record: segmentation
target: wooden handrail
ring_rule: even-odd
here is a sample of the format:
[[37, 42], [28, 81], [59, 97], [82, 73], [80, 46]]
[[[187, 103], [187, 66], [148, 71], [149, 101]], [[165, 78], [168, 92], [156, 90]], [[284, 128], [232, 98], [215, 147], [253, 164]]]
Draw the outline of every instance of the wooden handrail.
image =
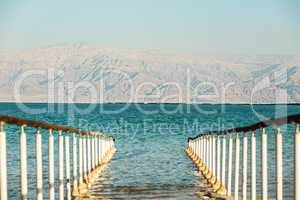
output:
[[271, 126], [280, 126], [285, 124], [296, 123], [300, 123], [300, 114], [295, 114], [297, 115], [292, 115], [279, 118], [262, 121], [259, 122], [248, 126], [234, 128], [232, 129], [228, 129], [220, 131], [210, 131], [205, 133], [201, 133], [194, 137], [189, 137], [188, 140], [192, 140], [204, 135], [225, 135], [232, 132], [243, 132], [254, 131], [261, 128], [265, 128]]
[[[55, 193], [54, 184], [56, 179], [58, 183], [58, 199], [62, 200], [66, 199], [70, 200], [82, 194], [81, 188], [88, 188], [87, 183], [92, 183], [95, 175], [100, 173], [103, 169], [104, 164], [111, 160], [115, 150], [114, 137], [107, 136], [100, 132], [94, 131], [82, 131], [78, 129], [66, 126], [46, 123], [41, 121], [30, 120], [14, 117], [0, 115], [0, 191], [0, 200], [6, 200], [9, 198], [7, 186], [7, 178], [6, 139], [5, 124], [19, 126], [19, 150], [20, 172], [20, 193], [21, 199], [28, 199], [28, 177], [27, 134], [23, 127], [30, 127], [35, 129], [35, 156], [36, 165], [31, 167], [35, 167], [36, 177], [36, 200], [43, 200], [43, 168], [48, 165], [48, 184], [49, 200], [55, 200]], [[43, 165], [43, 144], [48, 146], [48, 162]], [[44, 129], [48, 131], [48, 143], [44, 144], [43, 140], [40, 129]], [[58, 181], [56, 178], [55, 180], [54, 169], [58, 165]], [[53, 131], [57, 131], [58, 135], [57, 140], [54, 139]], [[58, 155], [58, 160], [54, 159], [54, 155]], [[69, 144], [72, 139], [72, 145]], [[62, 132], [67, 133], [62, 135]], [[72, 167], [70, 166], [72, 161]]]
[[0, 122], [3, 122], [7, 124], [11, 124], [21, 126], [25, 125], [29, 127], [44, 129], [57, 131], [61, 131], [65, 132], [74, 133], [82, 135], [90, 135], [94, 134], [103, 135], [101, 136], [115, 139], [114, 138], [110, 136], [106, 136], [106, 135], [97, 131], [85, 131], [70, 127], [61, 125], [51, 124], [45, 122], [33, 120], [31, 120], [20, 118], [9, 116], [0, 116]]

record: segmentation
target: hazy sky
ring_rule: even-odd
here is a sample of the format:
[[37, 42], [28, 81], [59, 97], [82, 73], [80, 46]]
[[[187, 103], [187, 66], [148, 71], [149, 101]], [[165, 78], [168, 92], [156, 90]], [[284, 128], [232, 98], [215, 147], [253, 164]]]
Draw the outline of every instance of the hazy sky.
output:
[[129, 48], [161, 49], [181, 52], [202, 53], [227, 53], [300, 54], [300, 0], [294, 0], [112, 0], [78, 1], [52, 0], [48, 1], [36, 0], [19, 1], [15, 0], [0, 0], [0, 50], [14, 50], [66, 43], [84, 42], [101, 44], [114, 47]]

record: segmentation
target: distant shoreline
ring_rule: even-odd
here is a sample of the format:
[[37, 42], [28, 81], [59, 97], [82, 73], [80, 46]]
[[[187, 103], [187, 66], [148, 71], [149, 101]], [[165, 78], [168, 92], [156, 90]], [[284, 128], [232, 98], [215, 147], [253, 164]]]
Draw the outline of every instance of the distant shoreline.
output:
[[252, 103], [254, 104], [246, 103], [181, 103], [167, 102], [163, 103], [155, 102], [148, 103], [140, 102], [111, 102], [97, 103], [79, 102], [70, 103], [66, 102], [63, 103], [59, 102], [50, 103], [46, 102], [22, 102], [4, 101], [0, 101], [0, 104], [6, 103], [13, 104], [22, 104], [20, 103], [27, 104], [135, 104], [154, 105], [165, 104], [176, 105], [180, 104], [185, 105], [300, 105], [300, 103]]

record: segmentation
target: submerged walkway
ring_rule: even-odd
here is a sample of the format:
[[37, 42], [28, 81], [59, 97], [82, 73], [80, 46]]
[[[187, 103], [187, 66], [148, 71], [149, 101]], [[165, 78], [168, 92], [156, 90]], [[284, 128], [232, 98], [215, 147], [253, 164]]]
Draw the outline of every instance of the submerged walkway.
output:
[[120, 147], [117, 148], [118, 150], [111, 161], [108, 167], [97, 179], [90, 188], [88, 197], [91, 199], [96, 198], [115, 199], [181, 199], [189, 200], [198, 199], [195, 193], [206, 189], [206, 183], [197, 172], [196, 166], [191, 162], [185, 154], [183, 146], [182, 148], [171, 143], [167, 145], [158, 141], [149, 139], [144, 142], [144, 146], [139, 141], [139, 139], [127, 142], [132, 146], [132, 148]]
[[91, 199], [95, 198], [96, 199], [102, 198], [107, 199], [173, 199], [171, 200], [178, 199], [198, 199], [195, 195], [199, 190], [200, 187], [195, 185], [155, 185], [133, 186], [115, 186], [109, 181], [110, 177], [102, 176], [97, 181], [92, 187], [89, 192], [90, 192], [89, 197]]

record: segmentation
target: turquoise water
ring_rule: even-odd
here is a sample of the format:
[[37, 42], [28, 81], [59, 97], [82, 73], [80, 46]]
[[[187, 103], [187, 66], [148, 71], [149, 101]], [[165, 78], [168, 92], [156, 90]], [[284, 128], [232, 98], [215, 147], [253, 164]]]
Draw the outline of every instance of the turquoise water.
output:
[[[86, 109], [90, 105], [84, 104], [69, 105], [65, 104], [26, 104], [30, 109], [46, 109], [41, 113], [36, 114], [20, 109], [20, 104], [6, 103], [0, 103], [0, 115], [9, 115], [77, 127], [84, 129], [100, 130], [116, 138], [117, 151], [109, 167], [103, 174], [99, 182], [93, 186], [92, 194], [115, 199], [151, 199], [197, 199], [194, 193], [203, 187], [203, 180], [197, 175], [195, 166], [186, 156], [184, 152], [187, 138], [204, 131], [247, 125], [265, 119], [283, 116], [290, 114], [300, 113], [300, 105], [279, 106], [269, 105], [257, 105], [253, 107], [246, 105], [201, 105], [167, 104], [131, 104], [125, 109], [125, 104], [112, 104], [96, 105], [90, 112], [84, 113], [78, 109]], [[19, 179], [19, 151], [18, 130], [16, 126], [7, 125], [8, 177], [8, 187], [10, 199], [18, 199], [20, 194]], [[293, 152], [293, 127], [283, 127], [284, 169], [284, 189], [285, 199], [293, 198], [293, 189], [291, 185], [293, 178]], [[29, 191], [30, 200], [35, 197], [34, 129], [27, 128], [28, 165]], [[271, 197], [275, 197], [275, 164], [274, 160], [275, 155], [270, 153], [268, 162], [269, 166], [269, 193]], [[48, 158], [47, 149], [47, 132], [43, 130], [43, 149], [44, 195], [47, 199], [47, 162]], [[269, 152], [275, 151], [273, 130], [269, 130], [268, 145]], [[258, 174], [258, 194], [259, 192], [260, 178]], [[258, 161], [258, 172], [260, 172], [260, 162]], [[260, 143], [257, 148], [259, 158]], [[122, 112], [117, 112], [120, 108], [124, 108]], [[116, 113], [107, 113], [112, 111]], [[55, 173], [57, 177], [57, 169]]]

